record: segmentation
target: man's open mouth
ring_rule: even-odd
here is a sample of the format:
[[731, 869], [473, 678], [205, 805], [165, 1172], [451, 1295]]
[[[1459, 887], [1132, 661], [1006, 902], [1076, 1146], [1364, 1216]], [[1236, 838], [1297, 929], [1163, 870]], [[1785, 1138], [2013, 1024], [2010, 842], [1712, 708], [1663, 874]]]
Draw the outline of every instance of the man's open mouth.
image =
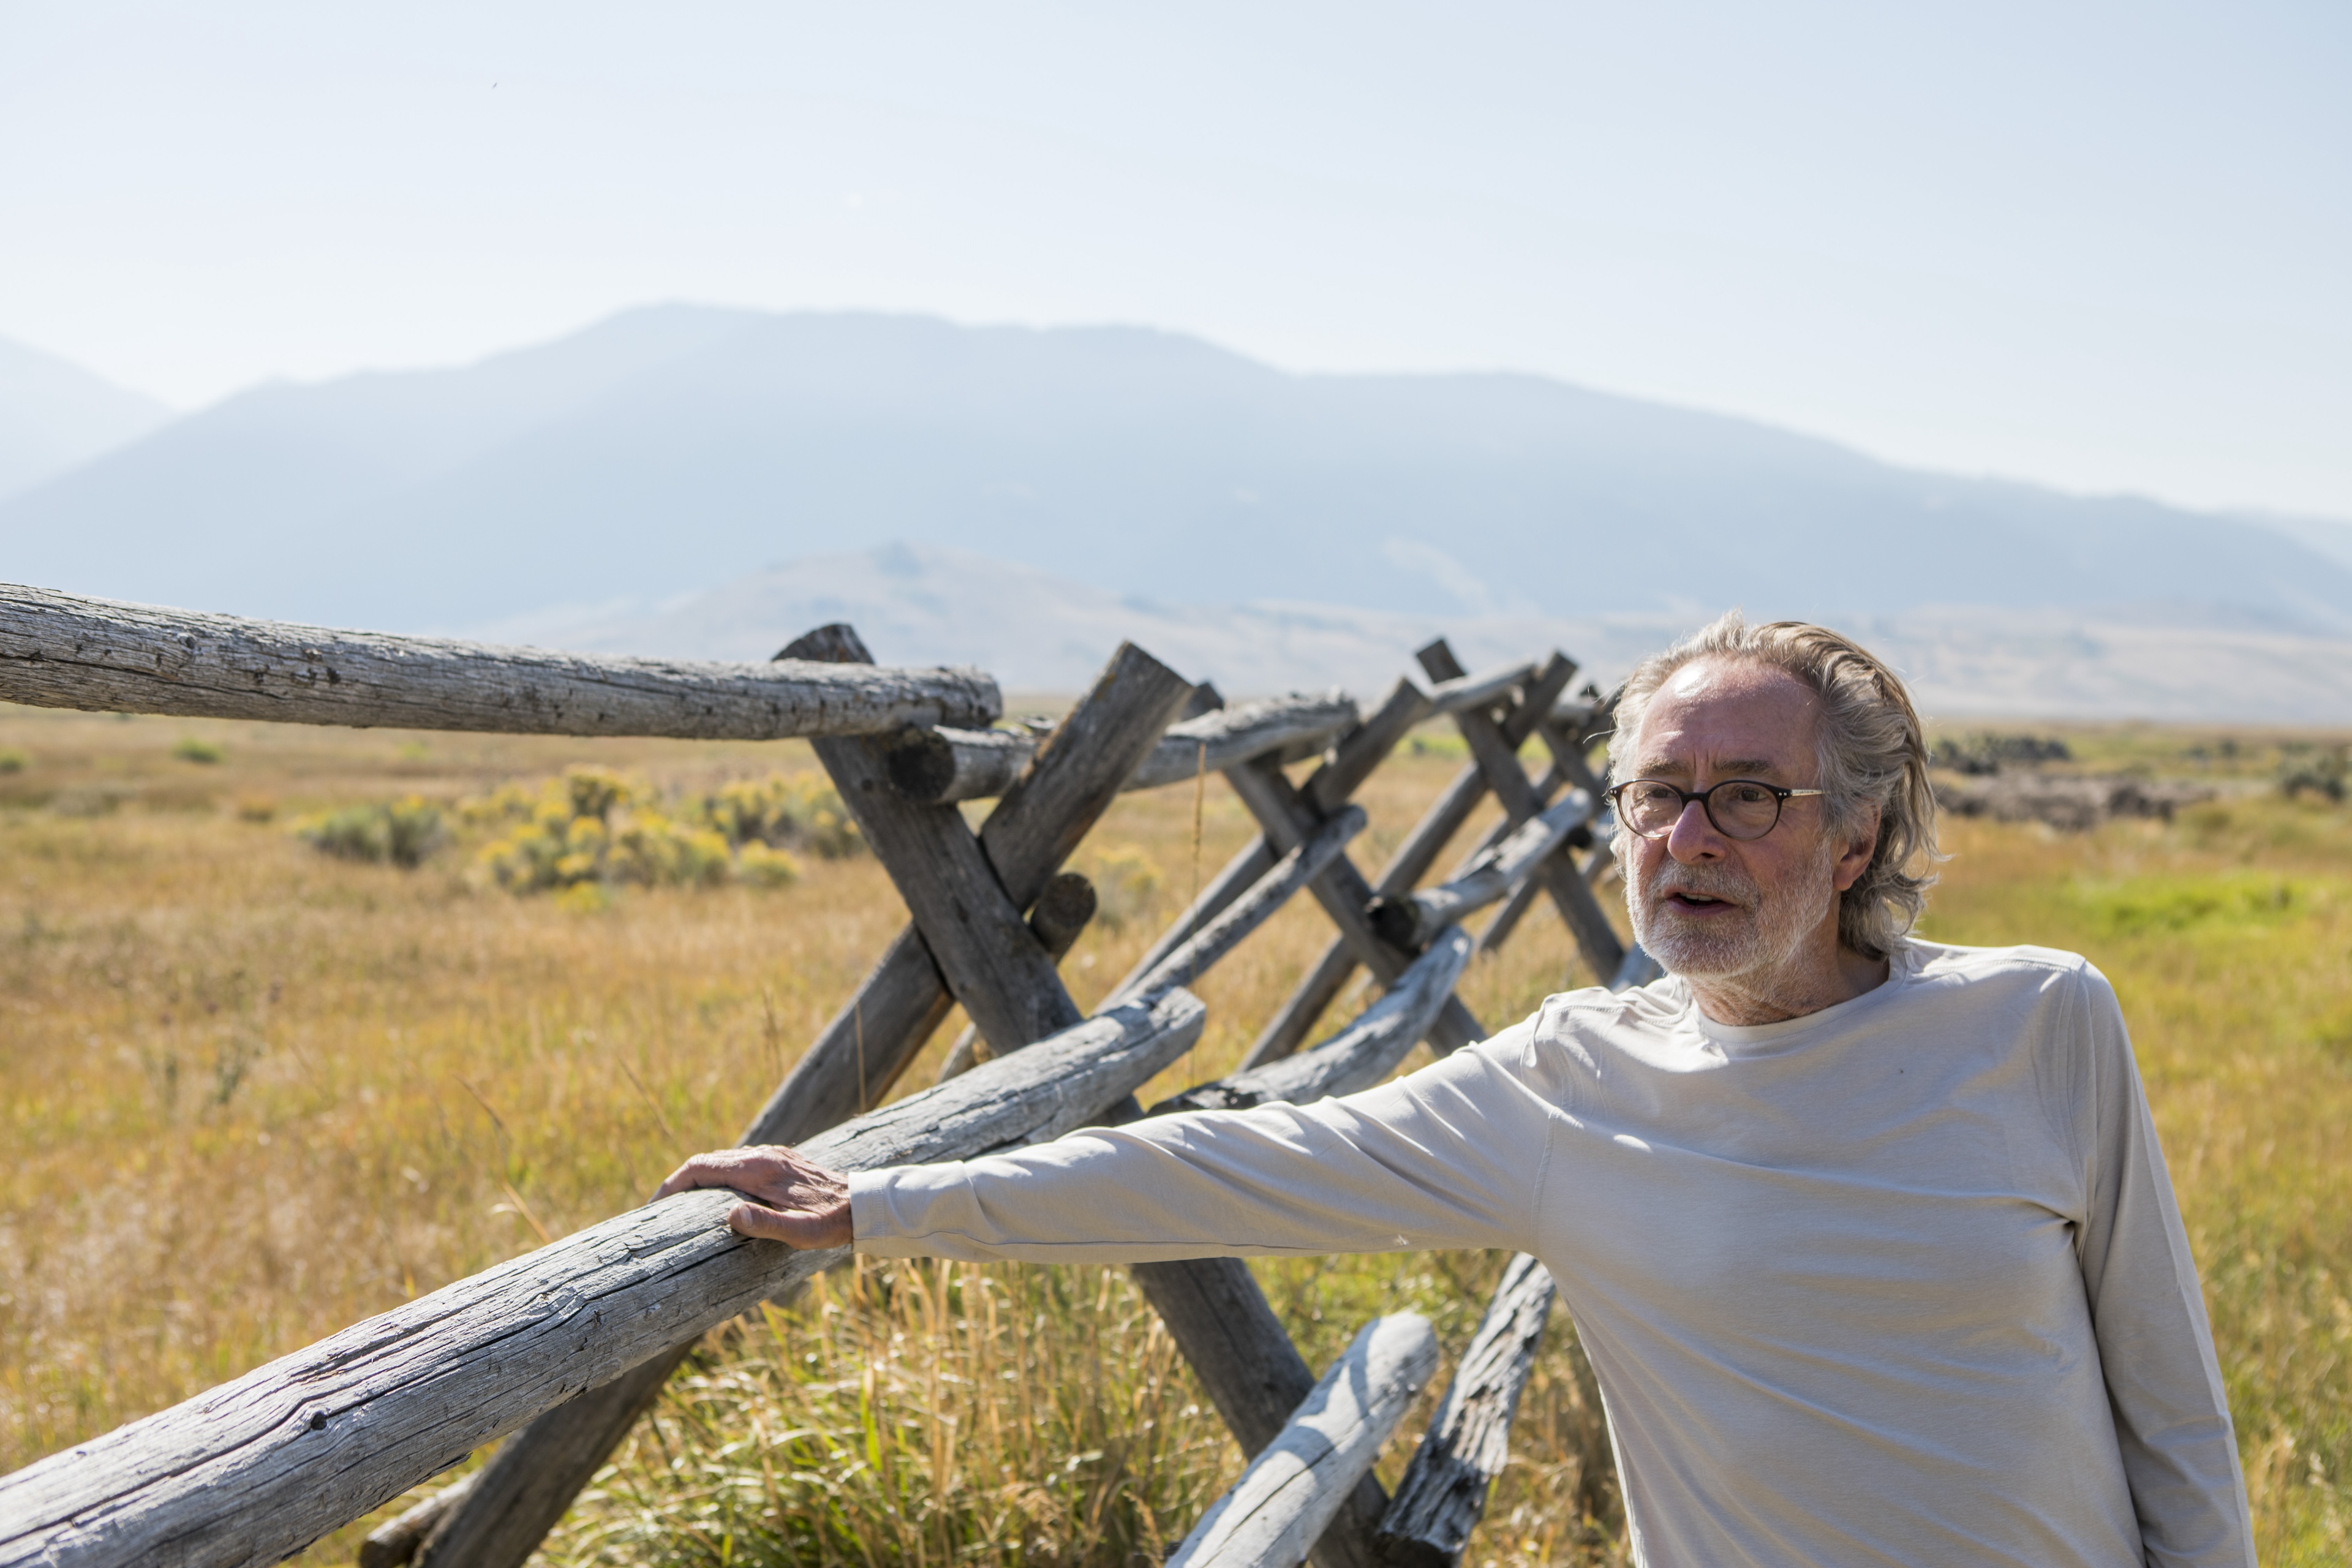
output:
[[1677, 908], [1696, 911], [1711, 911], [1738, 907], [1727, 900], [1695, 891], [1677, 889], [1664, 894], [1663, 901]]

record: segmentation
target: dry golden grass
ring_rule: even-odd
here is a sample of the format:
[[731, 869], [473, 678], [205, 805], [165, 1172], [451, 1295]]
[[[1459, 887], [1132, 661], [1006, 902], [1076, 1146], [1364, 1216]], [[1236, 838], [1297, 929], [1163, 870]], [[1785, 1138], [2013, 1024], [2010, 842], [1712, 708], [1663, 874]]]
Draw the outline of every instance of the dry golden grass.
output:
[[[440, 801], [595, 761], [681, 789], [813, 763], [804, 749], [287, 730], [1, 710], [0, 847], [0, 1098], [11, 1150], [0, 1208], [0, 1470], [162, 1406], [351, 1321], [636, 1202], [683, 1152], [729, 1142], [905, 917], [870, 860], [811, 861], [795, 887], [630, 890], [594, 913], [481, 888], [453, 851], [413, 872], [327, 859], [285, 831], [292, 814], [419, 793]], [[1239, 1458], [1120, 1273], [906, 1265], [845, 1273], [795, 1312], [721, 1331], [549, 1546], [560, 1562], [1119, 1562], [1175, 1535]], [[2342, 809], [2252, 797], [2163, 826], [2124, 823], [2071, 840], [2030, 828], [1964, 822], [1929, 933], [1957, 942], [2037, 941], [2091, 952], [2124, 994], [2207, 1283], [2270, 1562], [2336, 1561], [2347, 1503], [2352, 1185], [2326, 1138], [2352, 1110], [2352, 821]], [[1081, 1004], [1122, 974], [1169, 913], [1248, 836], [1245, 815], [1212, 780], [1195, 854], [1190, 791], [1124, 799], [1077, 857], [1106, 890], [1107, 912], [1066, 966]], [[1551, 1339], [1475, 1562], [1584, 1562], [1612, 1555], [1612, 1499], [1591, 1489], [1596, 1426], [1566, 1331]], [[1261, 1265], [1268, 1293], [1318, 1365], [1373, 1311], [1415, 1307], [1459, 1350], [1500, 1260], [1443, 1255]], [[1202, 984], [1213, 1020], [1200, 1051], [1154, 1093], [1227, 1069], [1326, 938], [1320, 913], [1302, 903]], [[1540, 910], [1499, 958], [1474, 968], [1465, 995], [1491, 1026], [1521, 1016], [1570, 971], [1568, 939]], [[1357, 858], [1377, 864], [1458, 764], [1442, 743], [1401, 753], [1365, 794], [1374, 821]], [[2103, 748], [2183, 747], [2177, 736], [2100, 734]], [[309, 1561], [348, 1562], [356, 1527], [314, 1547]], [[900, 1087], [928, 1084], [952, 1026]]]

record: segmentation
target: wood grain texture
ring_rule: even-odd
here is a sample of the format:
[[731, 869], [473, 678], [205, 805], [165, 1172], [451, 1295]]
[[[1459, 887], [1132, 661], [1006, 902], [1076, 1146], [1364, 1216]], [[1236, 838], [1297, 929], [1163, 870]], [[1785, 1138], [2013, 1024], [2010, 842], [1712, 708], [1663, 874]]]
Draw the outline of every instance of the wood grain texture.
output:
[[993, 1040], [1026, 1043], [1076, 1023], [1080, 1016], [1059, 980], [1056, 966], [1030, 930], [961, 812], [952, 805], [920, 805], [906, 800], [888, 785], [883, 744], [866, 738], [828, 738], [811, 742], [866, 843], [907, 903], [917, 930], [949, 988], [983, 1035]]
[[1438, 931], [1501, 900], [1558, 854], [1572, 831], [1592, 816], [1594, 797], [1579, 789], [1532, 817], [1478, 856], [1456, 877], [1436, 887], [1376, 899], [1370, 908], [1374, 928], [1387, 942], [1416, 952]]
[[1475, 674], [1463, 674], [1437, 679], [1430, 693], [1433, 711], [1444, 714], [1487, 710], [1505, 701], [1535, 673], [1536, 665], [1523, 662], [1500, 666]]
[[[1290, 762], [1321, 750], [1334, 736], [1358, 723], [1355, 703], [1339, 692], [1318, 697], [1291, 696], [1246, 703], [1172, 724], [1122, 786], [1123, 791], [1152, 789], [1191, 781], [1198, 772], [1216, 773], [1267, 753]], [[909, 799], [927, 804], [997, 796], [1008, 788], [1043, 742], [1035, 735], [943, 727], [905, 731], [891, 741], [888, 770], [895, 787]]]
[[1193, 693], [1193, 685], [1133, 644], [1122, 643], [1094, 685], [1050, 734], [1027, 770], [1001, 799], [980, 830], [982, 842], [1008, 894], [1024, 909], [1076, 848]]
[[[793, 1289], [840, 1255], [800, 1252], [734, 1236], [723, 1224], [732, 1194], [699, 1190], [654, 1203], [373, 1318], [189, 1401], [0, 1478], [0, 1565], [222, 1565], [273, 1563], [383, 1503], [544, 1409], [613, 1378], [763, 1300]], [[1190, 993], [1169, 992], [1152, 1007], [1122, 1008], [809, 1141], [807, 1153], [836, 1170], [953, 1159], [1078, 1128], [1178, 1058], [1198, 1037], [1206, 1011]]]
[[1415, 1314], [1394, 1314], [1369, 1324], [1307, 1395], [1279, 1436], [1256, 1456], [1233, 1489], [1216, 1502], [1168, 1559], [1168, 1568], [1287, 1568], [1302, 1560], [1359, 1479], [1369, 1472], [1386, 1439], [1437, 1363], [1437, 1340], [1427, 1321]]
[[[1047, 954], [1058, 966], [1097, 911], [1097, 899], [1090, 881], [1081, 874], [1065, 871], [1051, 879], [1028, 915], [1028, 925]], [[967, 1024], [951, 1046], [934, 1081], [944, 1082], [994, 1055], [975, 1026]]]
[[1373, 1005], [1326, 1041], [1276, 1061], [1188, 1089], [1154, 1105], [1148, 1113], [1154, 1116], [1187, 1110], [1243, 1109], [1271, 1102], [1306, 1104], [1326, 1097], [1352, 1093], [1381, 1082], [1428, 1032], [1472, 953], [1471, 938], [1457, 926], [1441, 933]]
[[517, 733], [748, 740], [892, 733], [911, 725], [986, 725], [1002, 712], [994, 679], [976, 669], [841, 668], [811, 663], [730, 664], [584, 655], [322, 628], [131, 605], [0, 584], [0, 700], [41, 706], [334, 725]]
[[1391, 1568], [1454, 1568], [1483, 1512], [1494, 1481], [1508, 1460], [1508, 1430], [1530, 1375], [1556, 1294], [1552, 1279], [1534, 1258], [1521, 1253], [1513, 1258], [1376, 1531], [1376, 1552]]

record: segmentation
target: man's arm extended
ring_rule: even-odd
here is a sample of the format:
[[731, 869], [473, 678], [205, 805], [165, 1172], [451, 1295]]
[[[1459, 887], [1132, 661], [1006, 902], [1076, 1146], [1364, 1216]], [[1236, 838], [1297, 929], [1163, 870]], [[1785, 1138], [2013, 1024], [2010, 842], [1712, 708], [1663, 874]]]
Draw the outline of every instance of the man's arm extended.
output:
[[963, 1162], [837, 1175], [806, 1164], [787, 1150], [730, 1151], [695, 1157], [663, 1184], [665, 1194], [691, 1186], [730, 1186], [753, 1198], [729, 1216], [737, 1231], [806, 1246], [841, 1245], [853, 1226], [858, 1250], [880, 1256], [1059, 1261], [1142, 1261], [1201, 1257], [1377, 1251], [1428, 1247], [1527, 1247], [1533, 1171], [1541, 1155], [1542, 1122], [1505, 1068], [1470, 1048], [1407, 1078], [1362, 1093], [1303, 1108], [1281, 1105], [1161, 1117]]
[[2116, 998], [2103, 976], [2086, 965], [2078, 999], [2085, 1047], [2078, 1073], [2076, 1122], [2086, 1143], [2090, 1191], [2078, 1253], [2125, 1468], [2151, 1568], [2253, 1568], [2250, 1516], [2233, 1432], [2194, 1265]]

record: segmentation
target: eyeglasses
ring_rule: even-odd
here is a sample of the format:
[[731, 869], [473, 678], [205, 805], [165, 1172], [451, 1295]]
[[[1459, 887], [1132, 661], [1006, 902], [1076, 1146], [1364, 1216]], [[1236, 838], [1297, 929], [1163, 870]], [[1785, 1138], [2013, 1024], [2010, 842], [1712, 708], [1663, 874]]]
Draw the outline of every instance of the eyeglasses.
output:
[[1770, 833], [1780, 818], [1784, 802], [1793, 797], [1825, 795], [1824, 790], [1786, 788], [1751, 780], [1726, 780], [1703, 792], [1687, 792], [1659, 779], [1639, 779], [1615, 785], [1605, 792], [1614, 805], [1619, 821], [1639, 837], [1660, 838], [1672, 830], [1691, 801], [1700, 802], [1710, 823], [1727, 837], [1737, 840], [1756, 840]]

